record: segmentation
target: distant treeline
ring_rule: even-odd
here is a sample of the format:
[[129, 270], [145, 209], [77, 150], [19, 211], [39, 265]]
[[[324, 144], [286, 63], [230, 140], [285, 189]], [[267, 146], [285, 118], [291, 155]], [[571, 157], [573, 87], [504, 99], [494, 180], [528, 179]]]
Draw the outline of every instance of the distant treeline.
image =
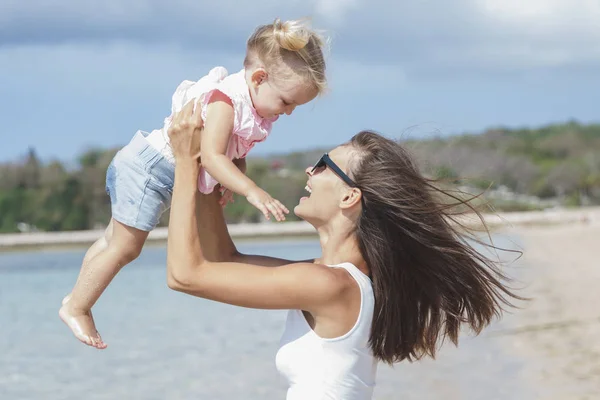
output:
[[[534, 129], [493, 128], [479, 134], [468, 134], [422, 140], [411, 140], [403, 142], [415, 155], [423, 172], [429, 176], [476, 190], [490, 189], [490, 193], [503, 189], [502, 193], [510, 193], [510, 199], [525, 195], [530, 199], [526, 205], [518, 200], [508, 201], [504, 198], [489, 196], [496, 209], [522, 209], [541, 208], [550, 199], [556, 204], [572, 206], [600, 203], [600, 125], [570, 122]], [[105, 226], [110, 217], [110, 202], [105, 190], [105, 171], [117, 149], [91, 149], [78, 157], [76, 168], [68, 169], [59, 161], [41, 163], [34, 149], [30, 149], [20, 161], [0, 164], [0, 232], [14, 232], [31, 229], [46, 231], [81, 230]], [[248, 176], [291, 209], [305, 192], [306, 178], [304, 169], [316, 160], [325, 149], [248, 159]], [[227, 222], [257, 222], [262, 220], [261, 214], [244, 199], [236, 197], [236, 201], [225, 208]], [[168, 224], [168, 213], [164, 214], [161, 225]], [[297, 219], [291, 214], [289, 220]], [[535, 199], [540, 199], [537, 208]]]

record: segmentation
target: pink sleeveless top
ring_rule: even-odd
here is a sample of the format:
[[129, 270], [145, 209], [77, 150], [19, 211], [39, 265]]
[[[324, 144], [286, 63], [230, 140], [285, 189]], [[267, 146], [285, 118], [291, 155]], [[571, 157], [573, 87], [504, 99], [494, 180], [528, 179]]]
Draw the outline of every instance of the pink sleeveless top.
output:
[[[230, 159], [239, 158], [244, 158], [256, 143], [264, 141], [268, 136], [272, 128], [272, 124], [278, 118], [266, 119], [259, 116], [253, 106], [243, 69], [235, 74], [229, 75], [225, 67], [215, 67], [205, 76], [196, 82], [186, 80], [179, 85], [172, 97], [172, 114], [165, 121], [163, 131], [166, 135], [174, 114], [179, 111], [192, 99], [198, 99], [201, 106], [202, 118], [206, 122], [206, 110], [211, 97], [217, 91], [221, 92], [230, 98], [234, 108], [234, 121], [233, 130], [226, 153]], [[211, 193], [218, 182], [202, 167], [198, 181], [198, 188], [203, 193]]]

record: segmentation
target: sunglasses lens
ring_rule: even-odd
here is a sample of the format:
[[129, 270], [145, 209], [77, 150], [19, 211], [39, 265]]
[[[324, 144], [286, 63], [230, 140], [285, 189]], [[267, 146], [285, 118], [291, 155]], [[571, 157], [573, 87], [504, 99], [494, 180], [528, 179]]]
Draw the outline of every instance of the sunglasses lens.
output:
[[325, 165], [325, 162], [322, 156], [315, 164], [312, 169], [313, 173], [314, 171], [314, 170], [321, 167]]

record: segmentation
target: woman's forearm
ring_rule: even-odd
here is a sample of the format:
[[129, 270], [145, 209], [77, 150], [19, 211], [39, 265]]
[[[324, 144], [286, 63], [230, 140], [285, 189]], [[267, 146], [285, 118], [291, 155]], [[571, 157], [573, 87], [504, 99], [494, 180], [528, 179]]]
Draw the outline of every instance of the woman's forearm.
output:
[[206, 260], [216, 262], [233, 261], [234, 256], [238, 254], [230, 235], [224, 217], [223, 208], [219, 203], [221, 195], [217, 187], [213, 192], [209, 194], [197, 193], [196, 211], [198, 231], [202, 252]]
[[170, 212], [167, 249], [167, 267], [169, 284], [186, 285], [187, 280], [204, 261], [198, 233], [198, 223], [196, 215], [196, 204], [198, 192], [197, 187], [197, 181], [199, 166], [195, 160], [189, 159], [179, 159], [176, 165], [174, 187]]

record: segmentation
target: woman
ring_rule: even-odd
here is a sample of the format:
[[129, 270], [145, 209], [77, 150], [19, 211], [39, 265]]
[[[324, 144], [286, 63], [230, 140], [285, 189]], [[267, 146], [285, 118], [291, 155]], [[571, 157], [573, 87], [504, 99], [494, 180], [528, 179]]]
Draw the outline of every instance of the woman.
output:
[[421, 176], [407, 152], [398, 144], [372, 132], [362, 132], [322, 157], [316, 165], [306, 170], [308, 195], [293, 209], [296, 215], [312, 224], [318, 232], [323, 255], [318, 259], [300, 262], [238, 253], [229, 236], [218, 202], [218, 194], [200, 195], [195, 188], [199, 165], [199, 139], [202, 122], [190, 103], [175, 118], [169, 133], [176, 160], [176, 170], [168, 237], [168, 283], [170, 288], [203, 298], [245, 307], [290, 310], [276, 361], [277, 368], [289, 381], [287, 399], [371, 399], [374, 386], [377, 361], [392, 363], [429, 356], [433, 357], [441, 339], [447, 336], [456, 344], [461, 326], [466, 325], [479, 333], [514, 295], [503, 283], [504, 278], [492, 262], [470, 247], [453, 222], [449, 206], [437, 199], [442, 192]]

